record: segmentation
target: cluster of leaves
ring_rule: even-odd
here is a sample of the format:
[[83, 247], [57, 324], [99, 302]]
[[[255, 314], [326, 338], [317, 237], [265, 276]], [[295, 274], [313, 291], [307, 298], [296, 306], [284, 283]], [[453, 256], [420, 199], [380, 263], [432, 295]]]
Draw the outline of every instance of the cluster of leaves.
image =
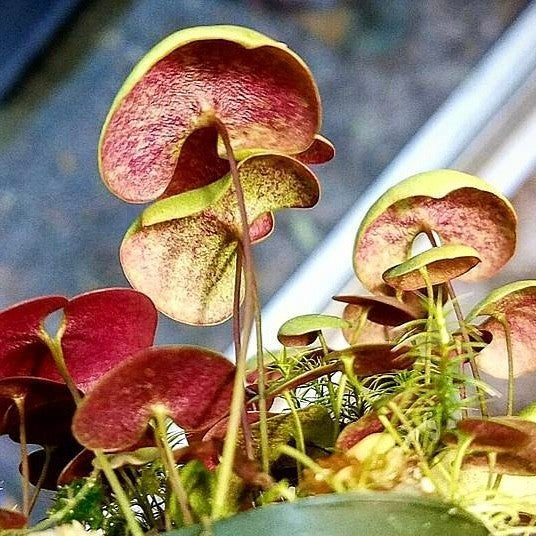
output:
[[[98, 150], [102, 179], [114, 194], [130, 203], [149, 203], [128, 230], [120, 247], [121, 264], [134, 289], [104, 289], [70, 299], [54, 295], [23, 303], [0, 313], [0, 431], [20, 443], [23, 480], [23, 514], [0, 510], [0, 527], [15, 531], [24, 528], [40, 488], [61, 486], [48, 518], [36, 526], [41, 529], [75, 520], [111, 535], [180, 529], [181, 536], [198, 535], [206, 524], [226, 535], [282, 515], [299, 516], [290, 504], [264, 510], [258, 506], [303, 496], [352, 491], [405, 491], [403, 507], [397, 495], [358, 495], [340, 523], [366, 523], [370, 534], [376, 533], [363, 505], [392, 510], [386, 524], [399, 517], [395, 533], [438, 525], [460, 534], [536, 533], [536, 496], [520, 497], [509, 489], [529, 485], [536, 476], [536, 426], [532, 408], [514, 417], [514, 377], [535, 370], [536, 281], [515, 282], [493, 292], [464, 317], [450, 281], [462, 277], [470, 281], [491, 277], [509, 260], [515, 250], [516, 216], [508, 200], [481, 179], [448, 169], [412, 176], [385, 193], [368, 212], [357, 234], [353, 256], [356, 275], [371, 295], [335, 297], [346, 306], [341, 316], [309, 315], [288, 320], [278, 332], [283, 349], [265, 361], [251, 246], [270, 235], [277, 209], [311, 207], [318, 201], [320, 187], [308, 165], [327, 162], [334, 154], [332, 145], [320, 135], [320, 101], [314, 81], [304, 62], [284, 45], [248, 29], [223, 26], [183, 30], [162, 41], [137, 65], [118, 94], [105, 121]], [[219, 324], [232, 316], [237, 359], [235, 365], [213, 349], [190, 346], [153, 346], [157, 310], [176, 320], [195, 325]], [[491, 392], [480, 379], [480, 370], [508, 379], [506, 415], [490, 417], [486, 402]], [[258, 343], [254, 369], [246, 370], [246, 351], [254, 316]], [[337, 349], [325, 335], [325, 330], [339, 330], [347, 342]], [[414, 255], [413, 242], [423, 233], [429, 241], [428, 250]], [[50, 334], [50, 315], [62, 312], [60, 327]], [[326, 516], [333, 502], [310, 499]], [[28, 455], [27, 443], [40, 444], [44, 449]], [[217, 522], [242, 510], [254, 510], [232, 520]]]

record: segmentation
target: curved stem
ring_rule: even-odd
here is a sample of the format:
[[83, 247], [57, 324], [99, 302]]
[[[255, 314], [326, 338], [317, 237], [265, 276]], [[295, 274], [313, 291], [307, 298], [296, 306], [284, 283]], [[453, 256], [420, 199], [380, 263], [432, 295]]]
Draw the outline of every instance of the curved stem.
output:
[[[293, 418], [294, 424], [295, 434], [295, 438], [297, 449], [304, 455], [306, 455], [305, 441], [304, 437], [303, 430], [299, 416], [296, 407], [288, 390], [283, 393], [287, 403], [289, 407]], [[301, 465], [299, 461], [297, 461], [297, 474], [298, 482], [302, 481], [301, 480], [301, 473], [302, 469]]]
[[19, 433], [22, 473], [22, 491], [23, 513], [28, 518], [30, 511], [29, 484], [29, 467], [26, 429], [25, 416], [25, 396], [19, 396], [14, 398], [14, 402], [17, 408], [19, 419]]
[[29, 508], [29, 515], [35, 506], [38, 497], [47, 474], [50, 465], [51, 455], [52, 450], [50, 446], [44, 446], [45, 455], [45, 459], [41, 473], [35, 487], [35, 489], [31, 498]]
[[[241, 290], [242, 268], [242, 257], [241, 248], [238, 247], [237, 254], [234, 289], [233, 308], [233, 339], [235, 351], [235, 362], [239, 361], [241, 354], [241, 337], [240, 314], [240, 300]], [[245, 445], [246, 455], [250, 460], [254, 460], [254, 453], [251, 429], [249, 423], [245, 403], [242, 408], [242, 413], [241, 417], [244, 440]]]
[[143, 532], [131, 508], [131, 504], [129, 499], [122, 487], [104, 452], [100, 449], [94, 449], [94, 453], [99, 466], [104, 473], [107, 479], [124, 516], [128, 528], [133, 536], [143, 536]]
[[[244, 383], [245, 379], [247, 351], [254, 320], [256, 317], [260, 326], [260, 312], [258, 304], [256, 281], [247, 213], [243, 191], [239, 176], [237, 164], [232, 147], [227, 129], [221, 121], [217, 120], [216, 124], [225, 148], [228, 160], [239, 211], [241, 225], [240, 242], [242, 247], [245, 287], [245, 297], [243, 311], [243, 330], [236, 368], [228, 427], [223, 449], [222, 460], [219, 469], [216, 487], [214, 494], [212, 516], [217, 519], [223, 516], [226, 497], [230, 484], [241, 417], [245, 399]], [[259, 395], [265, 391], [260, 384], [264, 382], [264, 361], [262, 357], [262, 345], [261, 334], [257, 333], [258, 347], [261, 353], [257, 357], [259, 376]], [[266, 405], [259, 404], [260, 413], [261, 442], [262, 445], [262, 435], [266, 433], [265, 423], [266, 419]], [[263, 459], [263, 467], [267, 466], [267, 460]]]
[[[93, 451], [100, 467], [108, 480], [113, 492], [125, 518], [127, 526], [133, 536], [143, 536], [143, 532], [131, 508], [130, 501], [115, 474], [107, 458], [102, 449], [94, 449]], [[62, 377], [70, 392], [77, 407], [81, 404], [82, 398], [70, 374], [66, 365], [61, 344], [62, 329], [61, 328], [53, 339], [44, 329], [41, 333], [42, 340], [47, 344], [50, 351], [57, 369]]]
[[167, 476], [174, 494], [177, 498], [182, 515], [183, 521], [185, 525], [190, 525], [194, 522], [188, 502], [188, 497], [176, 466], [171, 448], [167, 439], [167, 432], [165, 424], [166, 412], [157, 407], [153, 409], [153, 416], [156, 422], [155, 439], [162, 452], [162, 460], [166, 469]]
[[[453, 287], [451, 282], [449, 280], [446, 284], [449, 298], [452, 305], [459, 325], [463, 340], [466, 344], [467, 350], [469, 354], [469, 363], [473, 377], [480, 383], [480, 375], [478, 366], [475, 360], [475, 357], [465, 323], [463, 314]], [[490, 416], [489, 415], [484, 393], [479, 384], [476, 388], [478, 397], [480, 409], [482, 416], [486, 418]], [[426, 230], [425, 232], [430, 242], [433, 247], [439, 247], [440, 245], [437, 241], [431, 230]]]
[[509, 323], [507, 319], [504, 315], [500, 315], [498, 319], [502, 326], [504, 331], [507, 351], [508, 367], [508, 376], [507, 399], [507, 416], [512, 416], [514, 408], [515, 387], [514, 374], [514, 366], [512, 342], [511, 331]]

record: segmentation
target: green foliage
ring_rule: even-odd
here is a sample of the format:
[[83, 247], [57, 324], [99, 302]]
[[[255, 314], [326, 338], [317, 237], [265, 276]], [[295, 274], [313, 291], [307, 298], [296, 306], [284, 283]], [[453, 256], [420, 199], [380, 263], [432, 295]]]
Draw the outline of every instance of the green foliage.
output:
[[108, 491], [99, 480], [94, 480], [92, 485], [88, 490], [86, 486], [94, 477], [74, 480], [71, 484], [59, 488], [55, 496], [54, 503], [48, 511], [48, 515], [55, 520], [58, 525], [77, 520], [88, 529], [102, 529], [107, 536], [122, 536], [125, 531], [125, 521], [117, 504], [111, 499]]

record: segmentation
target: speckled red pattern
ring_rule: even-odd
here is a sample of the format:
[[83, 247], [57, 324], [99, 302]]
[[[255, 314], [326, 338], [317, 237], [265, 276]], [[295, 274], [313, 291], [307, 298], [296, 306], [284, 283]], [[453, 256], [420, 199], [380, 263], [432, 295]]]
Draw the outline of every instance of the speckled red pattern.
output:
[[[181, 147], [190, 133], [197, 128], [205, 126], [215, 116], [226, 125], [235, 150], [250, 148], [275, 149], [293, 154], [302, 151], [310, 145], [319, 126], [319, 105], [313, 83], [298, 63], [284, 51], [273, 47], [264, 47], [248, 50], [233, 42], [208, 40], [188, 44], [173, 52], [154, 65], [124, 99], [110, 121], [102, 144], [102, 164], [103, 178], [113, 192], [126, 201], [143, 202], [153, 200], [163, 194], [172, 179]], [[201, 157], [205, 151], [202, 147], [190, 148], [191, 156], [183, 155], [185, 159]]]
[[173, 347], [155, 347], [143, 350], [117, 366], [101, 379], [83, 401], [73, 420], [73, 432], [78, 441], [88, 448], [102, 448], [108, 450], [123, 449], [135, 444], [143, 435], [152, 416], [154, 406], [162, 406], [178, 425], [187, 430], [207, 429], [227, 413], [231, 398], [235, 367], [220, 354], [207, 349], [189, 346]]
[[463, 188], [452, 192], [441, 199], [419, 196], [402, 200], [392, 205], [369, 226], [364, 234], [356, 251], [355, 265], [357, 274], [365, 287], [374, 292], [381, 292], [384, 285], [382, 275], [384, 271], [408, 259], [413, 241], [418, 234], [428, 229], [436, 231], [439, 235], [443, 244], [463, 244], [471, 246], [477, 250], [482, 262], [464, 276], [465, 280], [477, 280], [489, 277], [498, 271], [513, 255], [515, 247], [515, 217], [502, 200], [493, 194], [472, 188]]
[[[497, 313], [504, 314], [508, 323], [512, 340], [512, 349], [514, 364], [513, 368], [514, 376], [518, 376], [536, 371], [536, 324], [536, 290], [533, 286], [506, 296], [494, 305]], [[478, 363], [482, 370], [496, 377], [507, 378], [508, 374], [507, 352], [504, 328], [501, 322], [490, 316], [480, 327], [492, 333], [493, 338], [490, 344], [478, 354]]]

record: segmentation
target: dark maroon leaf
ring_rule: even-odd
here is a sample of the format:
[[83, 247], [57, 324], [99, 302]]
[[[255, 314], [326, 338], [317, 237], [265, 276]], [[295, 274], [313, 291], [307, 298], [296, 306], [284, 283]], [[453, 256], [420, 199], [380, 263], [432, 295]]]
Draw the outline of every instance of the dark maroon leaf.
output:
[[15, 376], [37, 376], [43, 362], [49, 360], [50, 352], [42, 340], [41, 335], [42, 324], [45, 318], [50, 314], [66, 305], [67, 298], [60, 296], [48, 296], [20, 303], [0, 313], [0, 378]]
[[4, 509], [0, 509], [0, 530], [7, 530], [22, 529], [26, 527], [27, 523], [27, 518], [21, 513], [11, 510]]
[[82, 445], [92, 449], [99, 448], [112, 451], [125, 449], [136, 443], [142, 436], [156, 410], [163, 409], [182, 428], [193, 431], [208, 428], [223, 417], [228, 412], [234, 377], [235, 367], [220, 354], [204, 348], [189, 346], [169, 346], [145, 349], [119, 364], [105, 375], [101, 379], [88, 394], [77, 411], [73, 423], [74, 435]]

